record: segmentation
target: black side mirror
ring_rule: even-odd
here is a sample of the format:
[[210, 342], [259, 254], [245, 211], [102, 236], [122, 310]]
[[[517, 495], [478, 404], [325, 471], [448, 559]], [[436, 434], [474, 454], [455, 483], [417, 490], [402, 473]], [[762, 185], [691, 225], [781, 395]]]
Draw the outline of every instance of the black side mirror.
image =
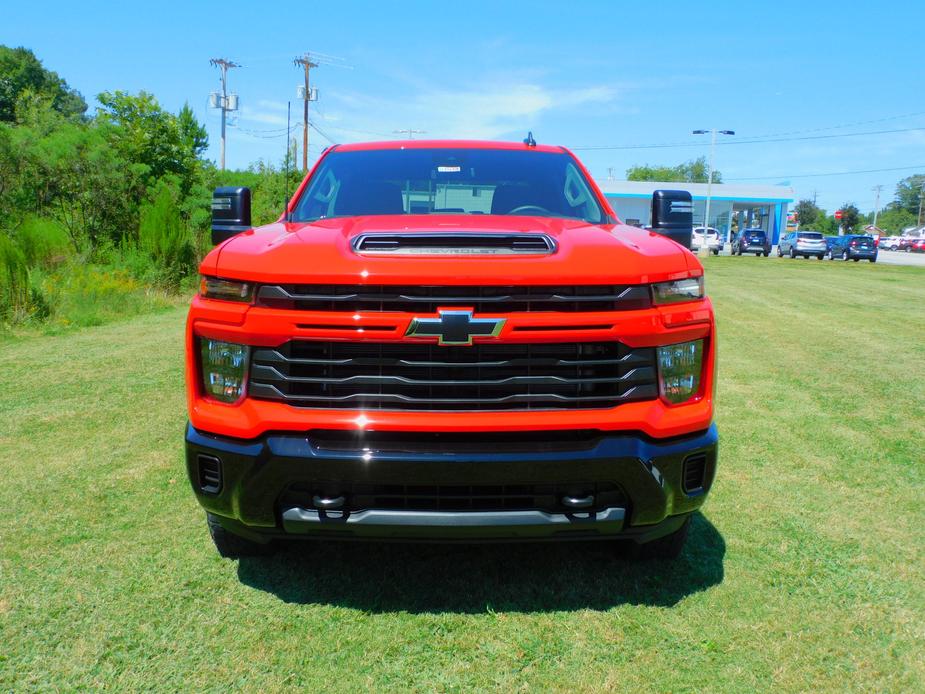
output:
[[211, 208], [212, 212], [211, 234], [213, 245], [218, 244], [239, 233], [252, 228], [251, 219], [251, 190], [246, 187], [221, 187], [214, 189]]
[[652, 231], [668, 237], [687, 248], [691, 247], [693, 220], [692, 222], [693, 204], [691, 195], [688, 191], [676, 190], [657, 190], [653, 192], [651, 215], [651, 227]]

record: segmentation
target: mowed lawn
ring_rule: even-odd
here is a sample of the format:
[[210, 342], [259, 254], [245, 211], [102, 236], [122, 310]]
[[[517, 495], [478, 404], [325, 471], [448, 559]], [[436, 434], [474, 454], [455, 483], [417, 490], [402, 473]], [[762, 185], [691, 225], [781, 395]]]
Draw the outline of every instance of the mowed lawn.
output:
[[265, 560], [222, 561], [213, 549], [183, 470], [182, 308], [58, 336], [18, 338], [0, 343], [0, 691], [136, 690], [247, 691], [319, 690], [744, 691], [924, 691], [925, 672], [925, 270], [852, 263], [721, 257], [707, 260], [707, 287], [717, 306], [721, 342], [718, 422], [722, 439], [718, 479], [681, 559], [674, 563], [619, 561], [601, 544], [484, 546], [302, 545]]

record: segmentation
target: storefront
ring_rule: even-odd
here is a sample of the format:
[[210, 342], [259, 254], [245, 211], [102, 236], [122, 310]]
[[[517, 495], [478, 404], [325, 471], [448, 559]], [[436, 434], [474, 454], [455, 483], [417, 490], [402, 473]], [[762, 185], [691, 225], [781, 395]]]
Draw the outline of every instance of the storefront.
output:
[[[793, 202], [793, 189], [787, 186], [764, 186], [713, 184], [711, 197], [709, 226], [716, 228], [727, 242], [738, 229], [757, 228], [765, 230], [776, 245], [786, 226], [788, 206]], [[659, 189], [678, 189], [690, 191], [694, 202], [694, 226], [703, 226], [706, 209], [707, 184], [667, 182], [606, 181], [597, 183], [622, 221], [639, 226], [650, 224], [652, 192]]]

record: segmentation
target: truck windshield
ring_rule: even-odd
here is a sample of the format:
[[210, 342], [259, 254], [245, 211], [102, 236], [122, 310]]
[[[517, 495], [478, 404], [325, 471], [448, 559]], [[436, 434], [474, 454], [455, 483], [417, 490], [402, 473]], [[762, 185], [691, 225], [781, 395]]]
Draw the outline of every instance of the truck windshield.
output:
[[604, 222], [606, 218], [587, 181], [571, 156], [565, 153], [518, 150], [456, 148], [409, 148], [334, 152], [326, 156], [297, 202], [292, 217], [293, 221], [313, 221], [326, 218], [371, 215], [431, 214], [548, 216], [583, 220], [595, 224]]

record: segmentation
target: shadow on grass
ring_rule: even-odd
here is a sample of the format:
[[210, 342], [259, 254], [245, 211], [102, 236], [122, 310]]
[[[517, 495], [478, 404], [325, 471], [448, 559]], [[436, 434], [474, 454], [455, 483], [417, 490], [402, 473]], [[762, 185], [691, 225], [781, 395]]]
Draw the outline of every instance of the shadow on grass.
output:
[[670, 607], [685, 597], [722, 582], [725, 542], [715, 527], [698, 512], [694, 517], [683, 555], [676, 562], [642, 561], [616, 558], [613, 544], [592, 542], [474, 545], [381, 544], [353, 542], [298, 543], [271, 557], [240, 559], [238, 577], [245, 585], [277, 595], [286, 602], [304, 604], [327, 604], [375, 612], [439, 612], [482, 613], [489, 609], [506, 612], [539, 612], [559, 610], [606, 609], [623, 603]]

